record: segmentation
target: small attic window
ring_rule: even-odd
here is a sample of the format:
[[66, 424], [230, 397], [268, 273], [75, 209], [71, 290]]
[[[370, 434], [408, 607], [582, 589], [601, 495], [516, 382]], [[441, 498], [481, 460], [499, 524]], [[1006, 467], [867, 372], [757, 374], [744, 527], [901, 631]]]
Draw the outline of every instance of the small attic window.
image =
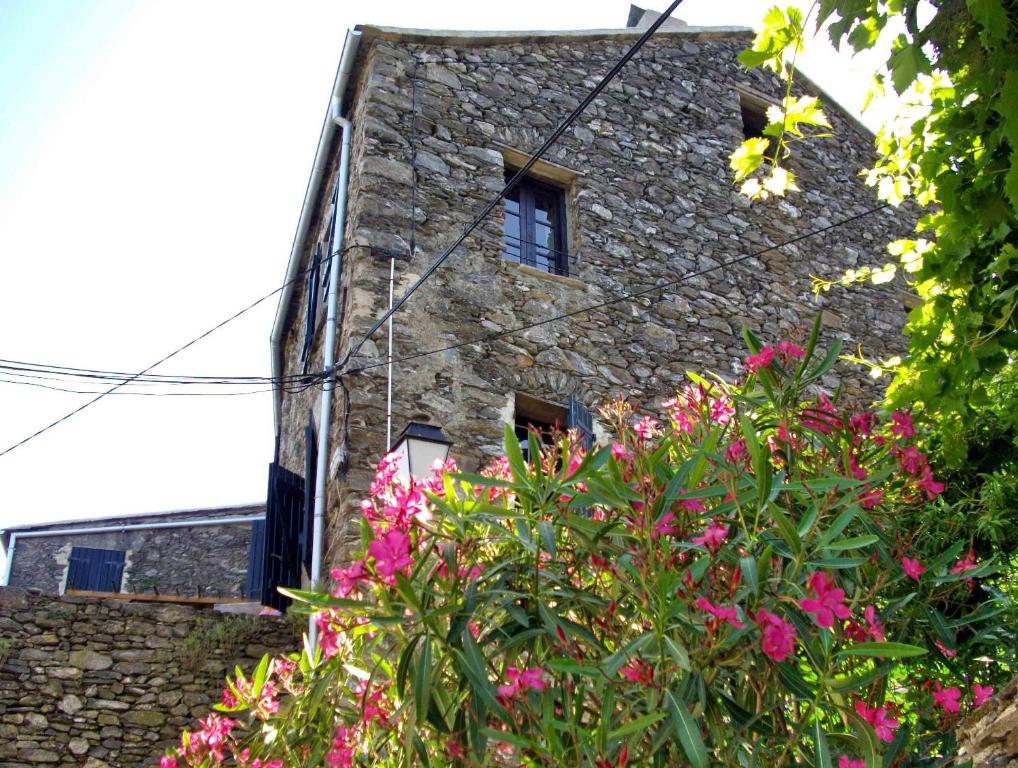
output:
[[744, 137], [748, 139], [753, 138], [766, 138], [770, 146], [765, 154], [768, 159], [772, 159], [776, 150], [777, 140], [773, 137], [765, 136], [763, 132], [768, 122], [766, 111], [772, 104], [762, 97], [740, 90], [739, 97]]

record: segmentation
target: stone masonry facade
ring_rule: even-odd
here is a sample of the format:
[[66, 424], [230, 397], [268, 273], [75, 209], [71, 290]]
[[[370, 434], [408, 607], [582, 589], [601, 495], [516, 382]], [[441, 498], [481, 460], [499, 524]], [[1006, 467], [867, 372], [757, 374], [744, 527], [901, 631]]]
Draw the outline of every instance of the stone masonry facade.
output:
[[156, 765], [166, 748], [178, 742], [181, 730], [194, 727], [197, 718], [205, 717], [219, 697], [225, 676], [237, 665], [250, 671], [265, 652], [288, 653], [299, 647], [299, 628], [284, 619], [223, 614], [181, 606], [65, 597], [34, 596], [9, 589], [0, 589], [0, 768], [19, 768], [36, 765], [96, 768], [137, 768]]
[[[591, 409], [620, 392], [653, 409], [685, 382], [686, 370], [737, 376], [745, 353], [739, 330], [745, 325], [767, 340], [803, 340], [816, 314], [823, 313], [826, 338], [841, 336], [847, 350], [880, 359], [903, 351], [904, 296], [900, 285], [868, 286], [813, 296], [811, 275], [838, 276], [847, 268], [883, 261], [885, 244], [911, 229], [901, 212], [885, 209], [833, 230], [718, 269], [727, 260], [755, 253], [875, 207], [878, 201], [858, 175], [871, 159], [872, 136], [825, 98], [836, 138], [799, 145], [791, 162], [803, 192], [751, 204], [736, 192], [727, 158], [743, 139], [739, 88], [778, 101], [783, 89], [769, 72], [743, 70], [735, 57], [752, 39], [748, 30], [689, 28], [658, 32], [545, 157], [540, 175], [563, 188], [567, 207], [569, 277], [554, 276], [502, 259], [503, 211], [498, 207], [394, 317], [394, 354], [396, 358], [528, 324], [691, 275], [675, 286], [502, 338], [396, 364], [393, 385], [394, 435], [410, 420], [437, 422], [454, 442], [452, 455], [470, 472], [500, 453], [504, 425], [512, 419], [516, 392], [560, 404], [573, 395]], [[356, 75], [345, 102], [354, 127], [340, 302], [339, 359], [387, 307], [389, 258], [396, 253], [396, 296], [409, 286], [504, 184], [506, 168], [536, 148], [637, 38], [634, 30], [590, 33], [432, 33], [363, 27]], [[356, 539], [358, 506], [386, 440], [385, 329], [365, 344], [351, 365], [377, 366], [345, 377], [334, 401], [328, 470], [329, 562], [341, 562]], [[280, 459], [289, 469], [302, 473], [308, 411], [317, 419], [320, 387], [284, 395]], [[300, 374], [306, 297], [297, 291], [289, 311], [285, 374]], [[842, 366], [823, 381], [825, 389], [870, 399], [876, 392], [863, 369]], [[333, 181], [322, 190], [312, 231], [324, 238]], [[321, 371], [322, 331], [317, 332], [307, 369]], [[333, 174], [338, 160], [338, 143], [332, 150]]]
[[[114, 531], [88, 534], [68, 533], [55, 536], [17, 538], [12, 563], [9, 586], [22, 590], [36, 589], [46, 594], [60, 594], [64, 588], [72, 546], [121, 551], [125, 553], [123, 579], [120, 591], [125, 592], [171, 595], [223, 597], [243, 597], [247, 572], [252, 523], [244, 522], [221, 525], [143, 529], [126, 528]], [[231, 517], [264, 514], [264, 506], [254, 505], [181, 513], [92, 520], [33, 527], [32, 531], [43, 531], [47, 528], [66, 529], [178, 521], [187, 516], [202, 517]]]

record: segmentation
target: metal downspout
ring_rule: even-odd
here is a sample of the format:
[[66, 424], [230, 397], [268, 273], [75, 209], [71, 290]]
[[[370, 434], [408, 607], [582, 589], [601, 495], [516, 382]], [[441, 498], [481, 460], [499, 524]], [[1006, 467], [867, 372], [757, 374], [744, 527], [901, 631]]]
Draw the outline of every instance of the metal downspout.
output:
[[10, 578], [17, 536], [17, 533], [11, 533], [10, 538], [9, 545], [7, 549], [3, 580], [0, 586], [5, 587], [9, 585]]
[[[330, 278], [327, 308], [326, 333], [323, 352], [323, 371], [330, 373], [324, 380], [319, 423], [315, 486], [312, 556], [310, 580], [313, 589], [320, 587], [323, 552], [327, 473], [329, 458], [329, 436], [331, 425], [332, 394], [336, 384], [331, 371], [334, 364], [337, 333], [336, 321], [345, 225], [352, 123], [343, 117], [334, 116], [332, 121], [342, 129], [342, 140], [337, 184], [338, 188], [332, 240], [334, 250], [330, 255]], [[312, 615], [309, 619], [308, 629], [310, 644], [313, 648], [317, 641], [317, 626]]]

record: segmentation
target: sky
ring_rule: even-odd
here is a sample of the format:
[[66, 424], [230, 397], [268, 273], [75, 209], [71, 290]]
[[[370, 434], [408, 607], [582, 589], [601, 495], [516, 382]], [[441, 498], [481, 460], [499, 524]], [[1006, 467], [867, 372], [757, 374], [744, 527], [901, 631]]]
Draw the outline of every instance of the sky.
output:
[[[0, 358], [115, 371], [138, 371], [281, 284], [346, 28], [359, 23], [454, 29], [565, 29], [623, 27], [629, 3], [581, 0], [515, 0], [511, 3], [376, 1], [370, 4], [328, 1], [196, 0], [0, 0]], [[47, 521], [239, 504], [263, 500], [274, 435], [269, 393], [232, 397], [156, 397], [110, 396], [0, 459], [0, 527]], [[155, 371], [170, 374], [267, 376], [274, 300], [268, 301]], [[89, 397], [0, 383], [0, 451], [81, 404]], [[862, 102], [872, 61], [849, 62], [818, 42], [800, 60], [800, 68], [851, 110]], [[753, 26], [771, 3], [757, 0], [687, 0], [675, 14], [692, 24]], [[668, 3], [655, 0], [644, 5], [661, 11]], [[866, 121], [876, 123], [883, 112], [871, 110]]]

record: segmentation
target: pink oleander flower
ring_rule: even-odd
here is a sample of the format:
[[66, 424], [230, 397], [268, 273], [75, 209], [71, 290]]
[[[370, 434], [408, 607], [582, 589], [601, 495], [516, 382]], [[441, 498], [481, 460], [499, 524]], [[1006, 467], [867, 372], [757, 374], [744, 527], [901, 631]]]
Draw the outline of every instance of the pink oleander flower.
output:
[[801, 360], [805, 355], [805, 350], [801, 347], [789, 341], [783, 340], [776, 345], [777, 352], [781, 354], [786, 360], [791, 359]]
[[814, 592], [814, 598], [805, 598], [799, 601], [799, 605], [805, 612], [814, 614], [814, 619], [817, 625], [822, 628], [831, 628], [834, 623], [834, 618], [845, 619], [851, 615], [848, 607], [843, 604], [845, 594], [843, 590], [836, 587], [833, 579], [824, 572], [818, 571], [810, 574], [807, 579], [807, 587]]
[[745, 628], [745, 624], [738, 620], [738, 613], [737, 608], [733, 607], [716, 605], [712, 603], [705, 598], [701, 596], [696, 599], [696, 607], [714, 617], [718, 621], [715, 623], [725, 622], [736, 628], [740, 629]]
[[906, 472], [911, 475], [919, 475], [927, 464], [927, 456], [919, 452], [918, 448], [912, 444], [902, 449], [894, 452], [900, 467]]
[[319, 632], [318, 644], [322, 651], [324, 658], [328, 659], [338, 653], [340, 647], [341, 635], [335, 628], [332, 623], [333, 614], [329, 611], [325, 610], [319, 612], [315, 617], [315, 622]]
[[958, 713], [960, 710], [960, 702], [961, 692], [959, 688], [953, 687], [942, 689], [939, 683], [937, 683], [933, 692], [933, 699], [935, 704], [948, 713]]
[[957, 656], [957, 650], [948, 647], [938, 639], [934, 639], [934, 644], [945, 658], [953, 658]]
[[396, 583], [396, 573], [407, 573], [414, 562], [410, 555], [410, 539], [404, 532], [395, 529], [391, 529], [371, 542], [368, 547], [368, 555], [375, 559], [375, 569], [383, 583], [391, 586]]
[[333, 591], [334, 596], [340, 598], [346, 598], [358, 588], [360, 582], [369, 578], [365, 569], [366, 565], [365, 560], [356, 560], [347, 568], [333, 568], [330, 574], [336, 585]]
[[860, 467], [854, 455], [849, 457], [849, 462], [850, 472], [853, 478], [857, 480], [864, 480], [868, 477], [868, 473], [864, 468]]
[[927, 464], [922, 468], [921, 473], [916, 481], [917, 486], [925, 492], [928, 500], [932, 500], [942, 493], [945, 487], [943, 483], [936, 481], [933, 476], [931, 467]]
[[866, 764], [864, 760], [853, 760], [847, 755], [844, 754], [839, 757], [838, 768], [866, 768]]
[[802, 413], [801, 422], [804, 427], [808, 427], [827, 435], [832, 434], [834, 430], [841, 427], [842, 423], [835, 406], [828, 396], [820, 394], [815, 403], [805, 408]]
[[744, 361], [747, 371], [751, 374], [755, 374], [763, 368], [769, 366], [775, 356], [775, 350], [769, 346], [764, 345], [758, 353], [746, 357]]
[[910, 415], [908, 412], [897, 410], [892, 413], [890, 430], [894, 435], [900, 439], [908, 439], [915, 436], [916, 432]]
[[762, 609], [756, 615], [755, 620], [762, 628], [761, 650], [775, 662], [781, 662], [793, 652], [796, 634], [792, 625], [777, 615]]
[[747, 445], [745, 439], [740, 439], [730, 444], [726, 449], [724, 455], [726, 462], [733, 464], [740, 464], [745, 465], [748, 461], [749, 455]]
[[171, 756], [163, 756], [160, 760], [160, 768], [177, 768], [177, 762], [175, 758]]
[[975, 569], [977, 566], [975, 559], [974, 551], [970, 550], [964, 559], [958, 560], [952, 567], [949, 572], [951, 574], [957, 574], [966, 572]]
[[873, 431], [879, 419], [873, 411], [864, 411], [853, 415], [849, 418], [849, 428], [855, 434], [861, 437], [869, 436]]
[[664, 536], [673, 536], [681, 534], [681, 530], [675, 522], [675, 516], [673, 512], [669, 511], [663, 514], [652, 526], [651, 535], [652, 541]]
[[612, 443], [612, 454], [616, 461], [627, 463], [632, 461], [634, 457], [632, 452], [627, 449], [623, 444], [616, 442]]
[[657, 421], [653, 418], [649, 416], [645, 416], [638, 420], [634, 426], [634, 431], [638, 438], [643, 441], [648, 441], [654, 438], [659, 432], [659, 426]]
[[730, 423], [737, 412], [728, 397], [723, 394], [710, 399], [709, 403], [710, 409], [710, 417], [712, 422], [721, 426], [725, 426]]
[[331, 750], [325, 755], [326, 767], [331, 768], [352, 768], [354, 762], [355, 752], [356, 734], [354, 730], [340, 725], [336, 731]]
[[901, 562], [902, 568], [907, 577], [919, 582], [921, 576], [926, 570], [919, 559], [914, 559], [906, 557], [902, 557]]
[[497, 687], [497, 695], [504, 700], [510, 699], [521, 693], [531, 690], [541, 691], [547, 686], [544, 677], [546, 671], [539, 667], [520, 669], [509, 665], [505, 672], [507, 683]]
[[859, 495], [858, 500], [861, 506], [865, 509], [871, 509], [880, 504], [884, 498], [884, 490], [877, 488], [867, 488], [864, 492]]
[[889, 715], [886, 707], [870, 708], [862, 701], [856, 701], [854, 705], [856, 713], [872, 726], [878, 738], [885, 742], [892, 742], [894, 737], [893, 731], [899, 727], [899, 722]]
[[989, 699], [994, 694], [994, 688], [991, 686], [983, 686], [979, 684], [974, 684], [972, 687], [973, 707], [979, 707]]
[[358, 699], [362, 712], [362, 721], [366, 726], [376, 720], [382, 726], [387, 725], [389, 713], [388, 701], [381, 686], [369, 688], [367, 681], [360, 680], [355, 688], [354, 692]]
[[712, 520], [706, 529], [702, 534], [691, 539], [692, 543], [706, 548], [712, 553], [716, 553], [721, 546], [726, 540], [728, 536], [728, 528]]
[[885, 632], [882, 623], [877, 619], [874, 606], [869, 605], [864, 608], [864, 615], [867, 625], [867, 636], [877, 642], [885, 642]]
[[628, 663], [619, 669], [619, 674], [626, 679], [633, 683], [639, 683], [645, 685], [649, 685], [653, 683], [654, 670], [652, 666], [641, 659], [631, 659]]

